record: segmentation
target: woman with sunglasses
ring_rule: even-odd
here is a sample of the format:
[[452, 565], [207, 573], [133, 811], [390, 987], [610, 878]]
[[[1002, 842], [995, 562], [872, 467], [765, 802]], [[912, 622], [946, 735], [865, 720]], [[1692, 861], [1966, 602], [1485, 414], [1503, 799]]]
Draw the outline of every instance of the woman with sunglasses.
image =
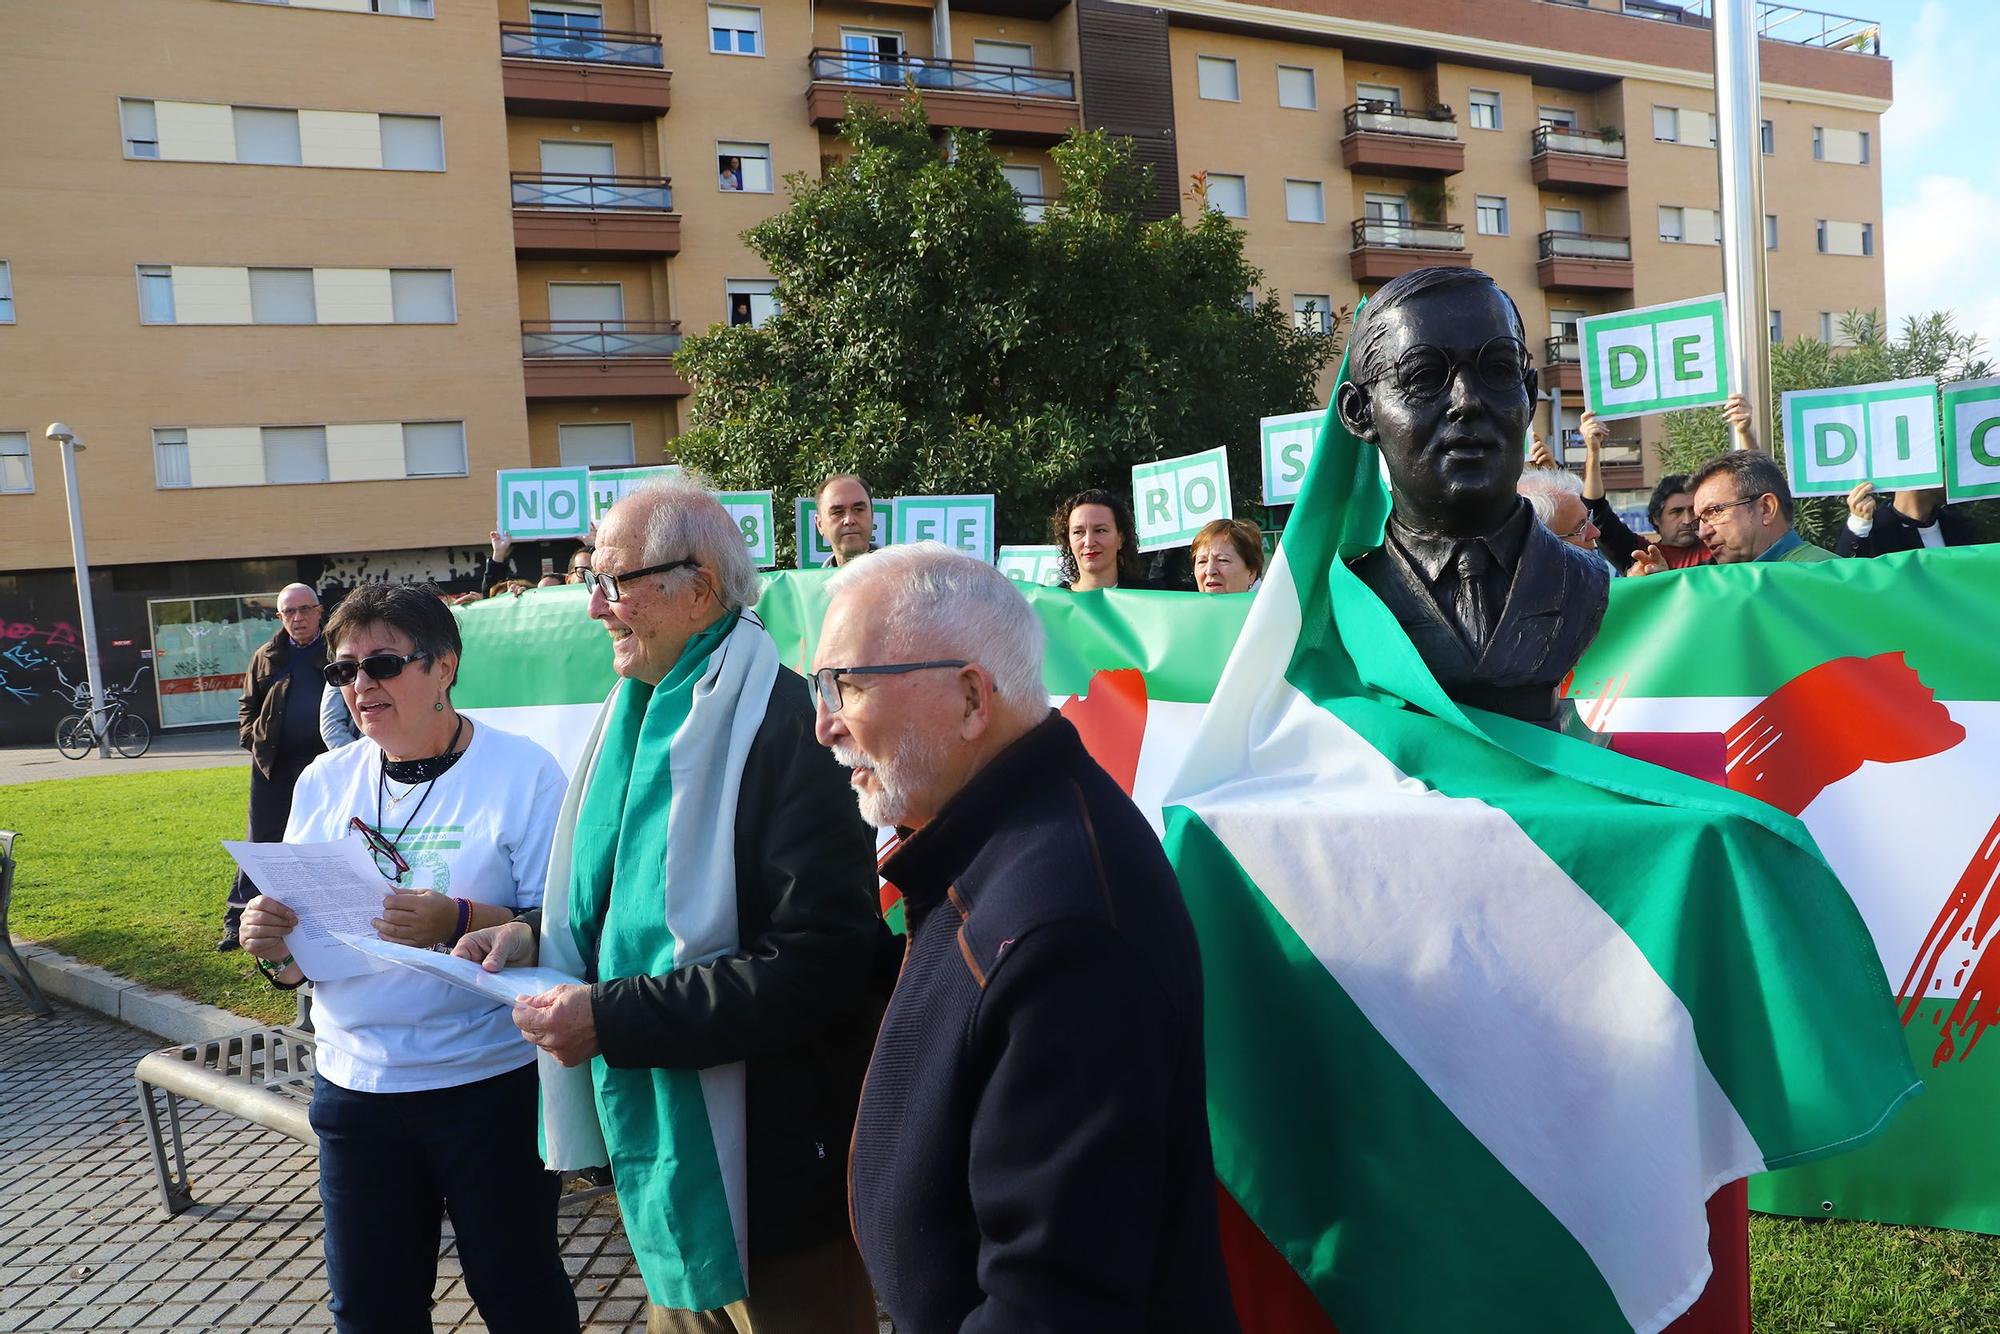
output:
[[[315, 984], [316, 1078], [310, 1121], [318, 1135], [331, 1308], [341, 1334], [428, 1328], [443, 1213], [452, 1219], [466, 1285], [490, 1331], [535, 1334], [578, 1329], [577, 1308], [556, 1237], [557, 1178], [544, 1170], [537, 1146], [538, 1086], [534, 1047], [522, 1040], [508, 1008], [409, 969], [393, 967]], [[322, 756], [300, 778], [286, 835], [288, 843], [361, 837], [384, 877], [384, 910], [374, 924], [381, 938], [418, 948], [449, 947], [468, 931], [503, 924], [539, 903], [566, 779], [553, 759], [533, 742], [460, 716], [450, 701], [463, 650], [455, 618], [431, 588], [368, 583], [348, 594], [326, 625], [329, 659], [324, 673], [358, 721], [363, 740]], [[289, 990], [307, 980], [282, 943], [298, 919], [282, 903], [260, 895], [244, 911], [240, 942], [275, 986]]]

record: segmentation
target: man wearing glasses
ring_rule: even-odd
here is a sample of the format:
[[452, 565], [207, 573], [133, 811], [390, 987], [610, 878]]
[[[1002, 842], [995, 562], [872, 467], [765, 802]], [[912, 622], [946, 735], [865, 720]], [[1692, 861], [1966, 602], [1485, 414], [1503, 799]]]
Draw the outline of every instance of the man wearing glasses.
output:
[[1349, 356], [1349, 378], [1338, 386], [1335, 405], [1345, 428], [1382, 451], [1393, 501], [1383, 545], [1357, 558], [1352, 570], [1391, 610], [1444, 691], [1457, 701], [1549, 726], [1558, 720], [1558, 687], [1598, 629], [1608, 599], [1609, 569], [1593, 555], [1567, 544], [1536, 521], [1534, 510], [1516, 491], [1537, 384], [1517, 307], [1487, 274], [1472, 268], [1429, 267], [1393, 278], [1365, 305]]
[[1735, 450], [1710, 460], [1692, 475], [1690, 482], [1700, 539], [1719, 564], [1762, 562], [1808, 563], [1836, 559], [1834, 554], [1803, 540], [1792, 527], [1794, 504], [1783, 470], [1767, 455], [1755, 450]]
[[[322, 608], [314, 589], [296, 582], [283, 588], [276, 603], [282, 629], [252, 654], [239, 704], [239, 740], [252, 757], [247, 839], [253, 842], [281, 842], [289, 819], [294, 787], [307, 765], [327, 748], [321, 736], [322, 673], [327, 658], [321, 627]], [[215, 947], [220, 953], [239, 949], [238, 927], [243, 909], [258, 893], [256, 885], [239, 869], [226, 901], [223, 932]]]

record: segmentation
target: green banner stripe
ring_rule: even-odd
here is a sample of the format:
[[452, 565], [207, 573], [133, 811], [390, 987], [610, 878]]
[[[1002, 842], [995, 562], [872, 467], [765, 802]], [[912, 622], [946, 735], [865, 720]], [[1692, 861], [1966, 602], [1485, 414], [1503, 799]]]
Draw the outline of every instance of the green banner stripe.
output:
[[[1201, 944], [1206, 1002], [1206, 1052], [1211, 1130], [1219, 1177], [1308, 1283], [1343, 1334], [1475, 1329], [1485, 1334], [1546, 1334], [1553, 1311], [1565, 1329], [1600, 1331], [1630, 1329], [1606, 1283], [1575, 1239], [1463, 1126], [1386, 1042], [1260, 892], [1217, 837], [1190, 810], [1168, 809], [1164, 844], [1184, 883]], [[1476, 1202], [1478, 1244], [1441, 1253], [1425, 1216], [1454, 1202]], [[1452, 1225], [1442, 1235], [1464, 1237], [1469, 1231]]]
[[1607, 691], [1633, 697], [1680, 696], [1763, 697], [1813, 666], [1834, 658], [1899, 652], [1940, 699], [2000, 700], [2000, 672], [1993, 671], [1993, 646], [2000, 632], [1994, 592], [2000, 588], [2000, 547], [1967, 547], [1807, 565], [1755, 564], [1698, 568], [1613, 583], [1611, 605], [1600, 633], [1576, 670], [1571, 693], [1590, 698]]

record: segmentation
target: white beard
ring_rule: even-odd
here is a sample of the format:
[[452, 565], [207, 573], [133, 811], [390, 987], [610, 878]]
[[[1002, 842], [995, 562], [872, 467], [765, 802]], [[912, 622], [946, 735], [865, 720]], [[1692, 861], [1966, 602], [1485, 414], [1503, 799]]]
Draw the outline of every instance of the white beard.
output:
[[833, 747], [832, 752], [837, 761], [851, 770], [871, 768], [875, 785], [873, 789], [855, 788], [859, 811], [865, 821], [876, 828], [893, 829], [906, 823], [911, 799], [916, 792], [932, 784], [936, 776], [943, 747], [923, 737], [913, 735], [894, 755], [872, 762], [858, 748], [842, 745]]

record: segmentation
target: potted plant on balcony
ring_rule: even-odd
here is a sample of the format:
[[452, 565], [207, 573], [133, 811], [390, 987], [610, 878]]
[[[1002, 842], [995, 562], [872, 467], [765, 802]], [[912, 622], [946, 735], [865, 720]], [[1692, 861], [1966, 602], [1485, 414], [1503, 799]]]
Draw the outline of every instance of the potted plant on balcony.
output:
[[1601, 127], [1599, 133], [1601, 141], [1607, 144], [1615, 145], [1623, 141], [1622, 129], [1615, 125], [1606, 125]]
[[1441, 223], [1445, 221], [1448, 209], [1457, 202], [1455, 193], [1450, 186], [1439, 182], [1416, 182], [1409, 187], [1406, 194], [1417, 219], [1422, 222]]

